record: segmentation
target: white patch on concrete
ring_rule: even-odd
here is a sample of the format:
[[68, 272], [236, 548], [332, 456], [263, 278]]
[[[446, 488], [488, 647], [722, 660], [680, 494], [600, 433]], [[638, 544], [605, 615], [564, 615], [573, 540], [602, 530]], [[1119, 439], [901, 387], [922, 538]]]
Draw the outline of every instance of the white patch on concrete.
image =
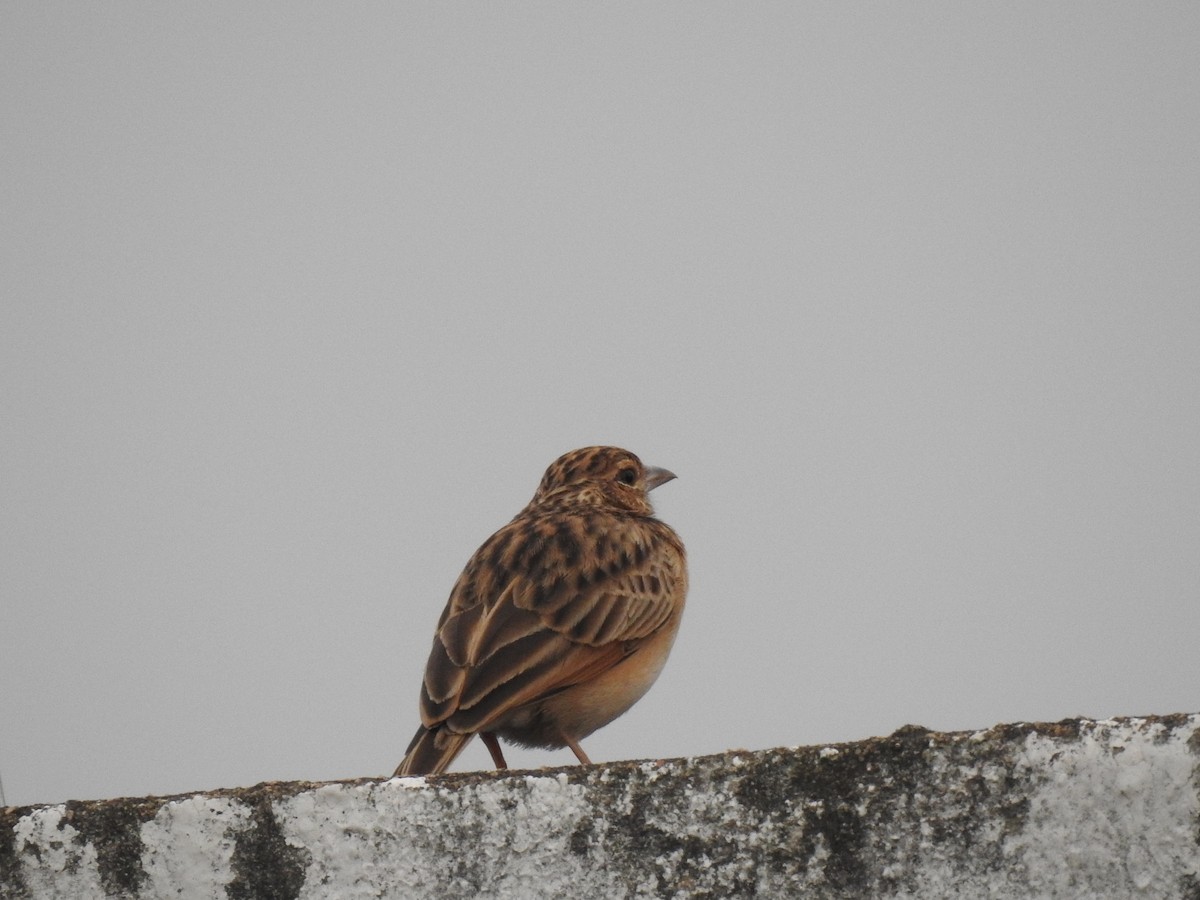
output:
[[377, 784], [328, 785], [276, 803], [275, 809], [288, 844], [305, 849], [310, 856], [302, 898], [345, 898], [471, 896], [481, 892], [488, 897], [579, 896], [603, 894], [604, 884], [568, 847], [574, 824], [590, 820], [594, 813], [585, 798], [585, 788], [561, 775], [469, 784], [451, 788], [397, 779]]
[[164, 804], [153, 819], [141, 827], [143, 846], [142, 864], [147, 876], [140, 893], [143, 898], [173, 897], [182, 900], [225, 900], [225, 887], [234, 878], [230, 863], [236, 844], [236, 833], [245, 826], [251, 814], [247, 807], [228, 798], [197, 796]]
[[107, 900], [98, 872], [96, 852], [91, 845], [80, 840], [79, 832], [72, 826], [62, 822], [66, 809], [65, 804], [38, 809], [19, 819], [14, 829], [16, 840], [15, 850], [22, 863], [22, 873], [25, 886], [33, 897], [70, 897], [82, 900]]
[[1168, 897], [1180, 891], [1179, 877], [1200, 873], [1200, 849], [1196, 842], [1197, 813], [1200, 809], [1193, 774], [1197, 761], [1187, 745], [1192, 732], [1182, 728], [1170, 733], [1160, 724], [1129, 720], [1096, 722], [1075, 740], [1066, 743], [1032, 733], [1027, 739], [1018, 778], [1032, 779], [1040, 785], [1031, 800], [1026, 827], [1010, 839], [1008, 849], [1019, 858], [1028, 874], [1030, 888], [1042, 896], [1084, 896], [1090, 891], [1103, 893], [1106, 885], [1126, 885], [1126, 896]]

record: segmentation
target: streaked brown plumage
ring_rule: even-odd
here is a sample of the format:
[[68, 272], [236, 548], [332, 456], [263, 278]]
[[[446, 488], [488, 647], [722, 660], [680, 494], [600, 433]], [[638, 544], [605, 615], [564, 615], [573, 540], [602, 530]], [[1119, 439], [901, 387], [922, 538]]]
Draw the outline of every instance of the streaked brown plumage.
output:
[[506, 766], [497, 738], [522, 746], [552, 749], [570, 746], [582, 764], [590, 762], [578, 742], [627, 711], [650, 688], [665, 662], [681, 621], [687, 588], [685, 549], [673, 529], [655, 518], [646, 493], [676, 476], [666, 470], [644, 467], [636, 455], [616, 447], [588, 447], [565, 454], [548, 468], [530, 504], [479, 548], [457, 581], [439, 621], [420, 694], [421, 725], [395, 775], [443, 773], [475, 734], [481, 735], [498, 769]]

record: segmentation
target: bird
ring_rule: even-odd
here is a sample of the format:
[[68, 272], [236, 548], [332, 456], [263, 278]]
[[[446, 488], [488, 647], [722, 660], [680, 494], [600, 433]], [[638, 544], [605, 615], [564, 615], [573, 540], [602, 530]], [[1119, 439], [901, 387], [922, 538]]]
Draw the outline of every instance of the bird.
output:
[[688, 588], [685, 546], [672, 528], [656, 518], [647, 494], [677, 477], [667, 469], [645, 466], [633, 452], [610, 446], [591, 446], [565, 453], [548, 467], [528, 505], [480, 546], [457, 579], [439, 620], [421, 686], [419, 703], [420, 725], [393, 777], [443, 774], [476, 734], [481, 737], [497, 770], [508, 768], [499, 740], [527, 748], [571, 749], [581, 765], [591, 763], [580, 742], [630, 709], [654, 683], [665, 664], [679, 628]]

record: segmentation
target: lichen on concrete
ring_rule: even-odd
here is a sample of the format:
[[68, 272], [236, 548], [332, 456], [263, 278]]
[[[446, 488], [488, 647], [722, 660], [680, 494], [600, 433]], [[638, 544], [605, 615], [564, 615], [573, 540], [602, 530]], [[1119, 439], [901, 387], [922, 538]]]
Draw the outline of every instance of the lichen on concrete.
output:
[[282, 783], [184, 796], [10, 809], [0, 812], [0, 897], [274, 898], [345, 897], [796, 897], [1200, 897], [1199, 714], [1134, 719], [1005, 725], [982, 732], [941, 734], [910, 726], [888, 737], [847, 744], [521, 772], [327, 783]]

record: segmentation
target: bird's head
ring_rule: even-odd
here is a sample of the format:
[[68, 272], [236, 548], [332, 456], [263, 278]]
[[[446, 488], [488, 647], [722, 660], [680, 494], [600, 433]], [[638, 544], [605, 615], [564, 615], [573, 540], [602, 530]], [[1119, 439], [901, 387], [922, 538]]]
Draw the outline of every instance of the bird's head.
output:
[[549, 466], [529, 506], [581, 505], [620, 509], [638, 515], [651, 515], [654, 511], [646, 495], [653, 489], [675, 478], [674, 474], [665, 469], [645, 466], [634, 453], [620, 448], [608, 446], [596, 446], [583, 448], [566, 453]]

